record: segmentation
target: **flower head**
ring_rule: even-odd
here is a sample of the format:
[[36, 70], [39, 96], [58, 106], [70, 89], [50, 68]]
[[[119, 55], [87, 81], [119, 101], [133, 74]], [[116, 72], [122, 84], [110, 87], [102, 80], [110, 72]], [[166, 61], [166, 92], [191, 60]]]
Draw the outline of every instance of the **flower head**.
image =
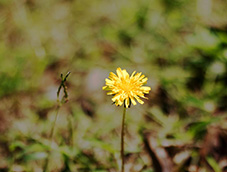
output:
[[113, 99], [112, 100], [117, 106], [121, 106], [123, 103], [126, 108], [129, 108], [131, 104], [136, 105], [136, 100], [141, 104], [145, 103], [140, 99], [140, 97], [145, 98], [144, 94], [148, 94], [151, 89], [151, 88], [147, 86], [142, 85], [146, 84], [148, 79], [144, 76], [146, 75], [140, 75], [142, 74], [141, 72], [136, 74], [135, 75], [136, 71], [133, 72], [131, 76], [129, 76], [129, 75], [125, 69], [117, 68], [116, 73], [117, 71], [117, 75], [112, 72], [110, 72], [109, 79], [106, 78], [106, 86], [103, 87], [103, 90], [111, 91], [106, 94], [109, 95], [114, 95]]

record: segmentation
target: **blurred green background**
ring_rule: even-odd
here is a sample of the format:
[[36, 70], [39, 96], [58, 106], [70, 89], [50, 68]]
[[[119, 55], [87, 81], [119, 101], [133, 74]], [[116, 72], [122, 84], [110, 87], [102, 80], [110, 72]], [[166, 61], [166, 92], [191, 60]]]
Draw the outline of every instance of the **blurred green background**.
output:
[[[21, 172], [28, 171], [41, 172], [50, 151], [49, 171], [110, 172], [119, 172], [120, 156], [120, 142], [121, 120], [123, 108], [112, 105], [111, 98], [101, 89], [110, 71], [115, 72], [116, 68], [120, 67], [131, 73], [135, 70], [144, 73], [149, 79], [147, 85], [151, 87], [151, 91], [144, 105], [136, 105], [127, 110], [127, 127], [125, 144], [126, 164], [126, 171], [135, 172], [211, 172], [227, 172], [227, 166], [227, 55], [227, 0], [100, 0], [0, 0], [0, 172], [10, 171]], [[72, 71], [66, 82], [68, 87], [69, 101], [60, 108], [51, 149], [51, 141], [49, 137], [56, 113], [57, 99], [57, 89], [61, 82], [60, 73], [65, 75], [68, 71]]]

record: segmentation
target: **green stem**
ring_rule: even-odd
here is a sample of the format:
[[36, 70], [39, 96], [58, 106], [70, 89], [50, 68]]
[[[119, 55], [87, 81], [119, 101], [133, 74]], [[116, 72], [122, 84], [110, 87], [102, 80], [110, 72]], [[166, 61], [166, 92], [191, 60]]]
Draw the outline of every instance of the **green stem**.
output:
[[122, 163], [121, 168], [121, 172], [124, 172], [124, 130], [125, 126], [124, 128], [125, 122], [125, 117], [126, 111], [126, 107], [124, 107], [122, 121], [121, 137], [121, 157]]
[[[54, 132], [56, 121], [57, 121], [60, 107], [60, 105], [58, 105], [56, 111], [55, 119], [54, 120], [51, 130], [49, 138], [51, 142], [50, 144], [50, 148], [51, 150], [52, 148], [53, 138]], [[48, 156], [45, 162], [44, 166], [43, 170], [44, 168], [43, 172], [47, 172], [48, 171], [48, 167], [50, 158], [50, 150], [48, 152]]]
[[[50, 158], [50, 153], [52, 149], [53, 140], [55, 125], [56, 127], [56, 122], [58, 118], [58, 116], [59, 110], [62, 105], [63, 104], [67, 102], [68, 101], [68, 97], [67, 88], [65, 84], [67, 78], [71, 72], [68, 72], [64, 78], [62, 73], [61, 76], [61, 83], [57, 91], [57, 104], [58, 104], [57, 106], [55, 118], [52, 126], [49, 138], [50, 140], [50, 150], [48, 150], [48, 155], [43, 168], [43, 172], [47, 172], [48, 170], [48, 166]], [[64, 91], [64, 96], [60, 102], [59, 97], [60, 93], [62, 86]]]
[[51, 130], [50, 136], [51, 144], [52, 144], [54, 132], [55, 127], [57, 119], [58, 119], [59, 109], [60, 109], [60, 105], [58, 105], [57, 108], [55, 117]]

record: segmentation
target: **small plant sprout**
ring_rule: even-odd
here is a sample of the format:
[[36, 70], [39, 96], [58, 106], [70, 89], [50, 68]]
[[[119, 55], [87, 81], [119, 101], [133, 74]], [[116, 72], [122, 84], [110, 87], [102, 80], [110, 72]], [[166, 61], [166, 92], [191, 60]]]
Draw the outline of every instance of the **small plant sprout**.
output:
[[[61, 82], [58, 88], [57, 93], [57, 104], [56, 113], [52, 126], [50, 133], [49, 140], [50, 138], [51, 144], [50, 148], [52, 148], [53, 137], [54, 135], [54, 131], [56, 124], [56, 122], [58, 118], [59, 110], [62, 105], [68, 101], [68, 97], [67, 86], [66, 87], [65, 83], [68, 77], [71, 72], [68, 72], [65, 76], [65, 78], [62, 73], [61, 76]], [[43, 172], [47, 172], [48, 170], [48, 166], [50, 158], [50, 150], [48, 153], [48, 156], [46, 160], [43, 168]], [[60, 93], [62, 89], [63, 88], [64, 95], [61, 100], [61, 102], [59, 99]]]
[[129, 77], [129, 75], [125, 69], [117, 68], [116, 73], [117, 71], [117, 75], [112, 72], [110, 72], [109, 79], [105, 79], [107, 85], [103, 87], [103, 90], [110, 91], [106, 94], [109, 95], [115, 95], [112, 99], [113, 103], [117, 106], [119, 106], [123, 105], [124, 107], [122, 120], [121, 141], [121, 157], [122, 163], [121, 168], [121, 172], [124, 172], [124, 130], [125, 120], [126, 108], [130, 108], [131, 104], [136, 105], [136, 101], [137, 101], [141, 104], [145, 103], [140, 99], [143, 98], [147, 99], [144, 95], [144, 94], [148, 94], [151, 89], [151, 88], [147, 86], [142, 86], [147, 83], [148, 78], [145, 77], [145, 75], [140, 75], [142, 74], [141, 72], [136, 74], [135, 75], [136, 71], [134, 71]]
[[[59, 86], [57, 93], [57, 98], [58, 106], [60, 106], [68, 101], [68, 99], [67, 86], [65, 84], [66, 80], [71, 72], [68, 72], [64, 78], [62, 73], [61, 76], [61, 80], [62, 78], [61, 83]], [[64, 94], [64, 95], [61, 100], [60, 102], [59, 100], [59, 96], [61, 89], [62, 88], [63, 88]]]

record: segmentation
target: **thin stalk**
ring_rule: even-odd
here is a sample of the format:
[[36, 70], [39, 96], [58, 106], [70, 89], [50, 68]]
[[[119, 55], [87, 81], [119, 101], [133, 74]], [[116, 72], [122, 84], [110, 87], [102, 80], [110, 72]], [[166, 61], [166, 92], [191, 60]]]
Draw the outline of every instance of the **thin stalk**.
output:
[[73, 137], [74, 139], [74, 134], [73, 125], [74, 127], [73, 122], [73, 117], [71, 116], [72, 114], [69, 116], [68, 116], [67, 120], [68, 118], [68, 124], [69, 136], [68, 141], [70, 146], [73, 147], [74, 143]]
[[60, 107], [58, 104], [56, 111], [55, 119], [54, 120], [51, 130], [50, 137], [49, 137], [51, 141], [51, 145], [52, 144], [54, 132], [55, 127], [57, 119], [58, 119], [58, 116]]
[[[64, 78], [62, 73], [61, 76], [61, 83], [58, 88], [57, 93], [57, 101], [58, 105], [57, 106], [55, 118], [52, 126], [49, 138], [51, 142], [50, 143], [50, 148], [51, 150], [52, 148], [53, 140], [55, 125], [56, 127], [56, 122], [58, 118], [59, 110], [62, 105], [68, 101], [68, 97], [67, 88], [65, 84], [67, 78], [71, 72], [68, 72]], [[48, 170], [48, 166], [50, 158], [50, 150], [48, 152], [48, 156], [46, 160], [44, 165], [43, 172], [47, 172]], [[59, 98], [60, 92], [62, 87], [63, 88], [64, 94], [64, 95], [61, 100], [60, 102]]]
[[124, 128], [125, 124], [125, 121], [126, 107], [124, 107], [122, 121], [121, 137], [121, 157], [122, 163], [121, 168], [121, 172], [124, 172], [124, 130], [125, 126]]
[[[58, 105], [56, 111], [55, 119], [54, 120], [51, 130], [49, 138], [51, 142], [50, 145], [50, 149], [52, 149], [53, 139], [54, 131], [56, 124], [56, 120], [57, 122], [60, 106], [61, 105]], [[50, 151], [48, 151], [48, 156], [45, 162], [44, 166], [43, 170], [44, 168], [43, 172], [47, 172], [48, 171], [48, 167], [50, 158]]]

